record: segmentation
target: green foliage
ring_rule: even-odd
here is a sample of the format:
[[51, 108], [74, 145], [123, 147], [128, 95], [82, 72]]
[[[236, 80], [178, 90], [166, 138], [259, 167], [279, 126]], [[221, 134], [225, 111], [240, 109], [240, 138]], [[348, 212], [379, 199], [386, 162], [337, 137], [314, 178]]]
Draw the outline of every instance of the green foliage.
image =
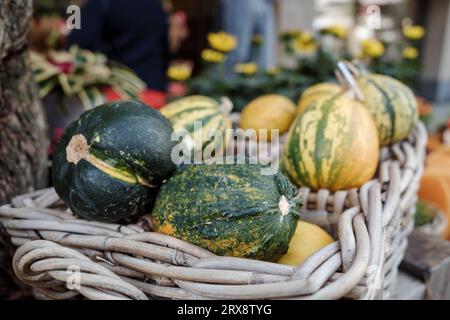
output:
[[222, 96], [228, 96], [233, 103], [235, 111], [241, 111], [247, 103], [261, 95], [271, 93], [277, 93], [286, 96], [294, 101], [296, 101], [303, 90], [307, 88], [311, 83], [311, 77], [298, 74], [294, 71], [286, 69], [280, 69], [277, 73], [272, 75], [264, 71], [259, 71], [251, 76], [236, 74], [227, 78], [222, 78], [211, 75], [206, 72], [200, 76], [193, 79], [188, 82], [189, 90], [189, 94], [197, 94], [206, 95], [218, 99]]
[[361, 68], [369, 72], [385, 74], [398, 79], [413, 89], [417, 88], [420, 69], [418, 57], [407, 57], [401, 52], [406, 48], [411, 48], [412, 44], [407, 41], [397, 46], [397, 55], [395, 59], [390, 55], [385, 54], [385, 44], [375, 39], [369, 39], [360, 59], [355, 59], [346, 48], [346, 30], [338, 26], [328, 28], [314, 35], [301, 30], [291, 30], [280, 35], [280, 41], [286, 57], [294, 62], [286, 66], [280, 66], [277, 73], [269, 70], [259, 70], [255, 72], [239, 73], [225, 72], [225, 63], [207, 63], [202, 73], [188, 82], [188, 94], [200, 94], [216, 98], [223, 96], [228, 96], [234, 104], [235, 110], [239, 111], [251, 100], [263, 94], [274, 93], [284, 95], [295, 101], [308, 86], [323, 82], [336, 82], [335, 73], [336, 65], [339, 60], [351, 60]]
[[414, 90], [418, 88], [419, 82], [419, 75], [421, 70], [421, 66], [418, 59], [402, 59], [399, 61], [394, 61], [386, 59], [375, 59], [368, 67], [368, 71], [375, 73], [384, 74], [395, 78], [399, 80]]
[[86, 109], [88, 109], [105, 102], [105, 97], [101, 90], [102, 86], [110, 86], [116, 92], [125, 99], [128, 98], [136, 99], [141, 91], [145, 88], [145, 83], [136, 76], [135, 73], [126, 67], [114, 62], [110, 61], [102, 54], [80, 49], [76, 46], [72, 46], [68, 51], [51, 51], [46, 54], [31, 52], [31, 62], [34, 80], [38, 85], [38, 94], [42, 98], [51, 92], [55, 92], [64, 97], [75, 95], [79, 97]]
[[430, 223], [433, 221], [436, 214], [435, 210], [429, 205], [426, 202], [418, 200], [416, 207], [415, 222], [415, 227], [419, 227]]

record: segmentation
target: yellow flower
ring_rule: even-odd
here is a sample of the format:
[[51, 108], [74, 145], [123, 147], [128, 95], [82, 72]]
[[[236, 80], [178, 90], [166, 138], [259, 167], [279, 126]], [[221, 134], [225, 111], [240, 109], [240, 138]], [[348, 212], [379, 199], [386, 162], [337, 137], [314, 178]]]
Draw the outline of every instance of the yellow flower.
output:
[[302, 32], [301, 34], [294, 39], [293, 40], [291, 45], [295, 53], [300, 54], [307, 54], [314, 53], [317, 49], [317, 44], [315, 40], [309, 32]]
[[347, 30], [344, 26], [336, 25], [334, 26], [330, 26], [322, 29], [321, 32], [325, 34], [330, 34], [340, 39], [344, 39], [347, 35]]
[[416, 59], [418, 57], [419, 53], [419, 51], [414, 47], [405, 47], [402, 53], [404, 58], [407, 59]]
[[252, 62], [248, 63], [237, 63], [234, 67], [234, 71], [237, 73], [248, 75], [252, 75], [256, 73], [258, 69], [258, 67], [256, 63]]
[[185, 64], [177, 64], [169, 67], [167, 71], [167, 76], [171, 79], [177, 81], [184, 81], [191, 77], [192, 72], [192, 68], [189, 65]]
[[218, 50], [224, 52], [229, 52], [235, 49], [237, 45], [237, 38], [232, 35], [225, 32], [220, 32], [216, 33], [210, 33], [207, 35], [207, 39], [209, 44], [213, 49]]
[[403, 29], [403, 35], [408, 39], [413, 40], [417, 40], [421, 39], [424, 35], [425, 34], [425, 30], [422, 26], [416, 25], [408, 25], [410, 26], [405, 26]]
[[202, 59], [208, 62], [219, 63], [224, 61], [225, 59], [225, 55], [218, 51], [213, 50], [209, 49], [204, 49], [203, 51], [202, 49], [201, 55]]
[[367, 39], [362, 41], [361, 46], [362, 44], [362, 52], [364, 56], [375, 58], [379, 57], [383, 55], [385, 50], [383, 43], [376, 39], [372, 38], [373, 39]]
[[266, 71], [267, 74], [271, 76], [273, 76], [277, 75], [280, 71], [281, 70], [277, 67], [270, 67], [272, 68], [268, 68]]

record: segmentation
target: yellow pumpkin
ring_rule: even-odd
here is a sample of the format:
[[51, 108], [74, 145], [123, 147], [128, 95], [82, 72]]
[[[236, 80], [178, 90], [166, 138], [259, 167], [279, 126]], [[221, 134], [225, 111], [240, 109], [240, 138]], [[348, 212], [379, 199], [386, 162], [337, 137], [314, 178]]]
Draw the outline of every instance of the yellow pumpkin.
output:
[[299, 265], [314, 253], [334, 241], [332, 237], [328, 233], [318, 226], [314, 224], [303, 221], [299, 221], [297, 225], [295, 233], [289, 244], [288, 252], [279, 259], [278, 263], [295, 266]]
[[271, 129], [278, 129], [280, 136], [288, 131], [290, 126], [296, 115], [294, 103], [289, 99], [281, 95], [273, 94], [261, 96], [250, 102], [242, 111], [240, 122], [240, 128], [245, 129], [253, 129], [257, 130], [258, 139], [260, 138], [260, 129], [267, 129], [267, 139], [271, 141]]
[[336, 94], [342, 91], [342, 89], [340, 85], [333, 83], [319, 83], [308, 88], [303, 92], [298, 102], [297, 113], [301, 113], [304, 109], [314, 101], [322, 97], [325, 97]]

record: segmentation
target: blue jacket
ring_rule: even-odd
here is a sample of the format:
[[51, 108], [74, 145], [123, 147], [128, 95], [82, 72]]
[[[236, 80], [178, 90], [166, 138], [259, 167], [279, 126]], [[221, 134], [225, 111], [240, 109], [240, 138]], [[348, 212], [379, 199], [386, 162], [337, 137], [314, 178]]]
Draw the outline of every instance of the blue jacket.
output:
[[81, 10], [81, 29], [75, 29], [68, 35], [68, 46], [76, 44], [83, 48], [104, 53], [108, 58], [124, 64], [134, 70], [141, 79], [145, 81], [149, 88], [166, 91], [166, 72], [169, 56], [167, 33], [167, 17], [160, 0], [88, 0]]

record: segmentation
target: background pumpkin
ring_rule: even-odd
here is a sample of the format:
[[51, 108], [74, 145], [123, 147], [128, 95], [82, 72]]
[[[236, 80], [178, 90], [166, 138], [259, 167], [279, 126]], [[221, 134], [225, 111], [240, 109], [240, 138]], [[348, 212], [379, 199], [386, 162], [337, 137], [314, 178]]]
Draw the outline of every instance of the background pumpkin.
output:
[[[180, 132], [180, 130], [186, 130], [190, 135], [184, 139], [189, 139], [189, 141], [184, 140], [193, 151], [198, 154], [203, 154], [203, 150], [209, 146], [213, 149], [224, 149], [230, 137], [230, 133], [226, 131], [232, 127], [231, 121], [215, 100], [204, 96], [196, 95], [178, 99], [164, 106], [160, 110], [163, 115], [168, 118], [172, 125], [175, 132]], [[207, 135], [209, 130], [217, 130], [223, 139], [218, 140], [210, 139]], [[202, 135], [199, 131], [195, 132], [194, 121], [201, 121]]]
[[284, 148], [282, 168], [297, 185], [310, 187], [314, 190], [325, 188], [333, 191], [358, 187], [372, 178], [376, 170], [379, 157], [379, 147], [377, 130], [371, 116], [365, 107], [345, 94], [338, 94], [325, 99], [316, 100], [297, 117], [290, 129], [287, 141]]
[[155, 203], [152, 214], [154, 229], [162, 233], [177, 237], [207, 249], [219, 255], [223, 255], [275, 261], [287, 251], [290, 239], [294, 233], [298, 218], [298, 200], [294, 198], [296, 190], [281, 173], [273, 175], [261, 175], [262, 166], [254, 164], [202, 164], [200, 165], [184, 165], [163, 185]]
[[[427, 156], [426, 167], [422, 176], [420, 183], [419, 198], [434, 205], [445, 214], [449, 222], [450, 220], [450, 147], [443, 145], [438, 148]], [[445, 239], [450, 239], [450, 224], [448, 224], [446, 229], [442, 235]]]
[[253, 129], [257, 130], [258, 139], [260, 139], [260, 129], [267, 129], [267, 140], [271, 141], [271, 129], [279, 129], [279, 135], [286, 133], [295, 117], [295, 106], [290, 99], [281, 95], [273, 94], [268, 95], [264, 95], [257, 98], [250, 102], [242, 111], [240, 122], [240, 127], [243, 129]]
[[278, 263], [286, 264], [288, 265], [297, 266], [305, 261], [310, 256], [320, 249], [333, 242], [333, 238], [325, 231], [317, 225], [304, 221], [299, 221], [297, 225], [295, 233], [290, 242], [288, 252], [279, 259]]
[[318, 99], [323, 97], [327, 97], [339, 93], [343, 90], [341, 86], [335, 83], [319, 83], [308, 88], [303, 92], [298, 102], [297, 111], [296, 109], [297, 114], [303, 112], [306, 107], [313, 102]]
[[172, 132], [171, 124], [157, 111], [137, 101], [121, 101], [102, 105], [85, 112], [66, 129], [57, 147], [52, 166], [53, 183], [56, 191], [60, 197], [74, 213], [88, 219], [112, 222], [150, 211], [160, 183], [170, 175], [175, 168], [170, 156], [173, 144], [170, 139]]
[[[440, 168], [435, 168], [431, 167], [424, 170], [420, 183], [419, 198], [435, 206], [450, 220], [450, 174], [444, 171]], [[447, 226], [442, 235], [443, 238], [450, 239], [450, 225]]]
[[364, 96], [363, 102], [373, 117], [379, 133], [380, 145], [387, 145], [399, 141], [407, 137], [418, 121], [418, 116], [417, 101], [411, 89], [399, 81], [391, 77], [377, 74], [365, 74], [357, 77], [357, 84]]

